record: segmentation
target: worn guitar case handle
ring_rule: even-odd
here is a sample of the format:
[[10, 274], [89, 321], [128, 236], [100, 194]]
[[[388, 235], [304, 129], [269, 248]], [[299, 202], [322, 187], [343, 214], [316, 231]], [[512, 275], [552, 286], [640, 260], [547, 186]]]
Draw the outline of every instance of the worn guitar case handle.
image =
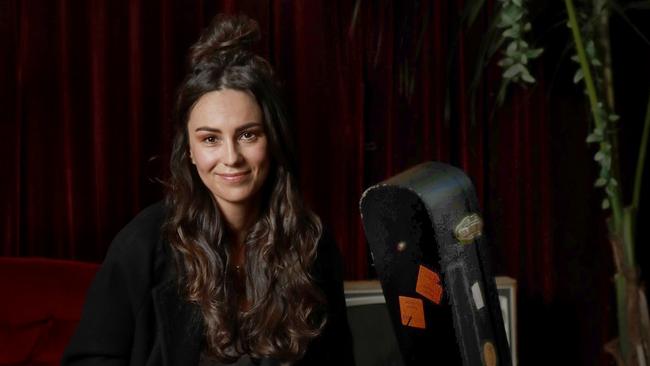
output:
[[511, 366], [511, 359], [494, 279], [491, 269], [481, 216], [474, 188], [469, 179], [461, 170], [443, 163], [429, 162], [419, 165], [370, 188], [365, 191], [360, 202], [362, 221], [405, 365], [422, 366], [426, 365]]

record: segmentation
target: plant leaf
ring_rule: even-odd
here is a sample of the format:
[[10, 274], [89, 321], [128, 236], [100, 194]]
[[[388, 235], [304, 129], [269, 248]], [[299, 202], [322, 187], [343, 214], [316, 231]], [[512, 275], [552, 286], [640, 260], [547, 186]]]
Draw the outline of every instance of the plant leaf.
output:
[[464, 22], [467, 28], [471, 27], [476, 19], [478, 15], [483, 7], [485, 0], [471, 0], [467, 1], [463, 12], [463, 16]]
[[605, 156], [601, 162], [603, 168], [610, 169], [611, 169], [611, 156]]
[[601, 177], [599, 178], [598, 178], [594, 184], [595, 187], [605, 187], [603, 186], [607, 185], [607, 179], [602, 177]]
[[602, 137], [603, 135], [603, 128], [601, 127], [596, 127], [595, 129], [594, 127], [593, 133], [598, 135]]
[[348, 34], [351, 39], [354, 34], [355, 28], [358, 20], [359, 14], [359, 9], [361, 1], [362, 0], [356, 0], [355, 3], [353, 12], [348, 31]]
[[[625, 10], [620, 7], [615, 1], [611, 1], [611, 6], [624, 20], [644, 42], [648, 45], [650, 45], [650, 41], [644, 34], [631, 20], [625, 13]], [[650, 9], [650, 1], [639, 1], [630, 4], [626, 7], [633, 8], [646, 10]]]
[[511, 27], [507, 29], [502, 33], [503, 37], [514, 38], [518, 38], [520, 34], [519, 30], [515, 27]]
[[603, 142], [601, 145], [601, 151], [606, 152], [610, 152], [612, 147], [612, 145], [608, 142]]
[[628, 9], [648, 10], [650, 10], [650, 1], [646, 1], [648, 0], [644, 1], [637, 1], [629, 3], [626, 7]]
[[595, 45], [593, 40], [589, 40], [586, 45], [585, 47], [585, 51], [590, 58], [594, 58], [595, 56]]
[[509, 15], [505, 12], [502, 12], [501, 15], [500, 27], [510, 27], [513, 23], [514, 25], [514, 19]]
[[588, 143], [592, 143], [602, 141], [602, 135], [598, 135], [594, 133], [592, 133], [588, 135], [586, 141]]
[[513, 59], [509, 57], [505, 57], [498, 62], [498, 65], [505, 68], [515, 63]]
[[606, 198], [604, 198], [601, 204], [601, 208], [604, 210], [607, 210], [610, 206], [609, 200]]
[[533, 84], [531, 83], [535, 83], [536, 80], [526, 69], [526, 72], [523, 72], [521, 75], [521, 76], [524, 81]]
[[584, 75], [582, 70], [581, 68], [577, 70], [573, 78], [573, 83], [576, 84], [580, 82], [583, 79]]
[[526, 54], [527, 54], [528, 58], [533, 59], [539, 57], [543, 52], [543, 48], [539, 48], [535, 49], [532, 49], [528, 50]]
[[508, 46], [506, 50], [506, 55], [510, 56], [510, 57], [514, 56], [517, 51], [518, 46], [516, 41], [511, 41]]
[[525, 71], [525, 67], [521, 64], [520, 63], [516, 63], [511, 66], [503, 73], [503, 77], [508, 79], [512, 79], [513, 78], [517, 75]]

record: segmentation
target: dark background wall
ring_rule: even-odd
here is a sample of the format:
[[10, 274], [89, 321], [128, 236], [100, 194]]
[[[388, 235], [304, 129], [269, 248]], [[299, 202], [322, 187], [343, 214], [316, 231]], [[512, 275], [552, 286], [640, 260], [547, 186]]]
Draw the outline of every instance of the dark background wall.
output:
[[[0, 183], [0, 256], [36, 256], [101, 261], [113, 235], [139, 210], [161, 198], [172, 132], [171, 113], [175, 89], [184, 73], [184, 53], [213, 15], [219, 12], [243, 12], [259, 21], [264, 37], [258, 48], [275, 66], [284, 82], [300, 153], [301, 183], [307, 200], [334, 232], [345, 258], [347, 279], [369, 278], [373, 275], [358, 214], [358, 200], [364, 189], [421, 161], [438, 160], [463, 168], [475, 183], [483, 208], [498, 274], [518, 279], [520, 364], [611, 364], [601, 346], [614, 335], [613, 268], [599, 193], [591, 187], [597, 172], [592, 150], [584, 141], [590, 126], [581, 89], [570, 82], [575, 69], [566, 52], [569, 36], [561, 3], [539, 5], [534, 12], [534, 41], [546, 49], [542, 59], [532, 64], [538, 83], [529, 89], [512, 88], [503, 107], [494, 106], [501, 70], [489, 63], [471, 101], [473, 71], [494, 4], [489, 0], [474, 26], [467, 30], [459, 25], [463, 1], [147, 1], [0, 0], [0, 162], [3, 173]], [[612, 19], [612, 41], [618, 112], [621, 116], [622, 185], [631, 183], [648, 92], [650, 49], [619, 16]], [[647, 233], [640, 221], [638, 259], [648, 269]], [[647, 11], [634, 11], [628, 14], [647, 36]], [[640, 209], [647, 211], [648, 195], [645, 191]]]

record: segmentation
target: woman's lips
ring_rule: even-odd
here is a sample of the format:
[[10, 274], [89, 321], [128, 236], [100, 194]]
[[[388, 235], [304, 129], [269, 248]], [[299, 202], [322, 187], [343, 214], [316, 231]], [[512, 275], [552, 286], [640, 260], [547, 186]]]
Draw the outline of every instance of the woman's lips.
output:
[[247, 172], [229, 173], [228, 174], [222, 173], [217, 173], [217, 175], [227, 182], [232, 183], [237, 183], [242, 181], [246, 179], [250, 172], [251, 171], [245, 171]]

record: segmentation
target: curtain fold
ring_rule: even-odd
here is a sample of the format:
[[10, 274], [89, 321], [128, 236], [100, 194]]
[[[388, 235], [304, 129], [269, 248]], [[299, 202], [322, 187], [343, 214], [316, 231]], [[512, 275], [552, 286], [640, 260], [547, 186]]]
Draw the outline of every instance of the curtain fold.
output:
[[[374, 275], [359, 216], [358, 203], [363, 190], [420, 162], [431, 160], [446, 162], [465, 170], [475, 185], [484, 212], [496, 270], [517, 279], [523, 314], [533, 317], [562, 301], [577, 304], [571, 298], [575, 287], [566, 280], [580, 278], [577, 269], [597, 268], [609, 259], [606, 244], [596, 241], [588, 263], [576, 258], [569, 269], [564, 262], [572, 253], [565, 243], [576, 238], [557, 232], [574, 230], [562, 221], [576, 223], [572, 215], [594, 200], [585, 192], [566, 210], [565, 175], [573, 176], [587, 190], [590, 159], [570, 158], [580, 169], [567, 168], [556, 131], [561, 110], [577, 110], [547, 96], [548, 71], [539, 66], [536, 87], [526, 90], [514, 88], [505, 105], [494, 112], [501, 70], [490, 63], [475, 90], [471, 88], [473, 71], [492, 6], [491, 0], [471, 30], [462, 29], [459, 23], [464, 1], [259, 1], [95, 0], [84, 2], [66, 0], [0, 1], [0, 43], [4, 53], [0, 60], [0, 107], [2, 111], [0, 203], [1, 256], [36, 256], [101, 261], [113, 236], [141, 209], [161, 198], [173, 133], [172, 116], [175, 89], [185, 72], [185, 52], [216, 12], [245, 13], [258, 20], [263, 34], [259, 50], [271, 61], [284, 83], [290, 114], [295, 125], [301, 186], [307, 201], [333, 232], [344, 256], [346, 279], [363, 279]], [[535, 320], [522, 318], [521, 360], [533, 365], [543, 337], [534, 333]], [[605, 325], [600, 332], [587, 332], [584, 318], [579, 329], [592, 337], [590, 346], [596, 356], [575, 356], [580, 362], [600, 357], [596, 345], [609, 334]], [[589, 281], [600, 310], [606, 309], [611, 289], [594, 279]], [[582, 228], [599, 223], [597, 215], [589, 213]]]
[[[358, 212], [358, 199], [364, 189], [424, 160], [446, 161], [465, 170], [473, 180], [485, 209], [491, 211], [491, 196], [508, 221], [499, 227], [510, 232], [499, 247], [517, 252], [519, 243], [537, 237], [549, 238], [547, 231], [551, 211], [532, 212], [537, 201], [526, 201], [538, 188], [533, 182], [549, 178], [547, 157], [543, 141], [549, 134], [544, 122], [544, 101], [526, 96], [515, 96], [509, 114], [503, 113], [493, 122], [490, 95], [495, 87], [480, 82], [475, 100], [470, 99], [468, 83], [482, 29], [458, 32], [462, 2], [402, 3], [387, 1], [371, 3], [279, 1], [257, 2], [156, 2], [95, 0], [81, 5], [62, 1], [4, 2], [11, 16], [5, 16], [3, 40], [12, 52], [3, 64], [15, 93], [7, 94], [8, 125], [3, 157], [10, 180], [3, 182], [4, 209], [3, 255], [40, 255], [100, 261], [112, 235], [142, 207], [162, 197], [162, 185], [155, 181], [164, 178], [173, 129], [171, 115], [175, 88], [184, 72], [186, 50], [215, 12], [244, 12], [258, 19], [265, 36], [259, 48], [274, 63], [285, 85], [298, 144], [301, 182], [307, 200], [333, 230], [346, 256], [346, 276], [353, 279], [369, 276], [368, 257]], [[535, 278], [508, 262], [507, 270], [549, 290], [551, 281]], [[551, 256], [532, 253], [525, 260], [550, 266]], [[549, 253], [550, 239], [541, 244], [542, 252]], [[547, 191], [539, 203], [543, 209], [549, 201]], [[521, 222], [534, 215], [542, 221]]]
[[0, 2], [0, 48], [15, 52], [7, 52], [5, 56], [0, 58], [0, 85], [5, 86], [0, 88], [0, 107], [5, 115], [0, 119], [2, 131], [0, 135], [0, 166], [6, 179], [0, 179], [0, 188], [1, 230], [2, 242], [0, 248], [5, 255], [15, 255], [15, 247], [12, 243], [20, 239], [18, 234], [20, 223], [19, 209], [20, 205], [20, 187], [21, 183], [19, 167], [20, 135], [20, 126], [19, 113], [22, 103], [19, 93], [14, 91], [20, 84], [21, 75], [17, 66], [19, 37], [19, 25], [25, 24], [20, 21], [19, 3], [11, 2]]
[[[2, 65], [15, 92], [6, 96], [8, 114], [3, 157], [9, 177], [3, 184], [4, 207], [3, 255], [40, 255], [100, 260], [113, 233], [144, 206], [161, 197], [163, 187], [155, 181], [163, 177], [173, 130], [170, 120], [175, 88], [185, 70], [185, 51], [215, 12], [245, 12], [257, 17], [266, 34], [260, 48], [275, 65], [285, 85], [298, 141], [301, 184], [308, 200], [334, 232], [346, 256], [346, 275], [352, 279], [368, 276], [367, 256], [356, 205], [363, 189], [426, 159], [445, 161], [463, 168], [473, 180], [485, 209], [491, 209], [484, 193], [505, 201], [503, 213], [513, 228], [502, 246], [533, 240], [545, 225], [519, 222], [520, 218], [536, 216], [549, 225], [548, 191], [539, 202], [544, 209], [540, 214], [524, 202], [538, 187], [531, 182], [550, 178], [544, 140], [549, 135], [544, 120], [544, 100], [518, 95], [513, 100], [509, 115], [505, 113], [492, 122], [489, 95], [493, 90], [481, 83], [476, 101], [469, 100], [468, 80], [478, 33], [456, 33], [462, 3], [330, 2], [192, 2], [183, 4], [167, 0], [153, 4], [139, 1], [110, 2], [95, 0], [81, 6], [63, 1], [5, 2], [9, 15], [4, 23], [3, 41], [12, 52]], [[503, 191], [517, 193], [504, 199]], [[525, 261], [538, 261], [537, 255]]]

